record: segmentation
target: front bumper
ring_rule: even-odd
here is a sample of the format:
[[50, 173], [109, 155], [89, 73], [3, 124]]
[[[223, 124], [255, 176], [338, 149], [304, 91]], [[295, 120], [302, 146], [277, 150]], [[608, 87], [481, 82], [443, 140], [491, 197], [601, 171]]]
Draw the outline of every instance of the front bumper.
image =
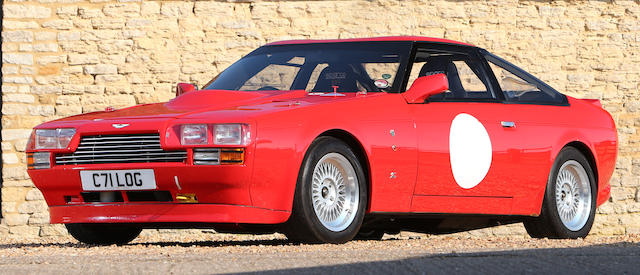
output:
[[[252, 170], [248, 165], [191, 165], [183, 163], [127, 163], [125, 164], [103, 164], [54, 166], [50, 169], [28, 170], [35, 185], [43, 194], [50, 208], [51, 223], [173, 223], [200, 223], [262, 223], [269, 224], [286, 222], [291, 212], [253, 207], [252, 200], [249, 192]], [[126, 191], [120, 191], [124, 200], [116, 202], [85, 202], [79, 171], [94, 170], [125, 170], [129, 169], [153, 169], [157, 187], [154, 191], [163, 191], [171, 194], [171, 201], [162, 202], [158, 201], [135, 202], [128, 200]], [[198, 203], [179, 203], [176, 199], [177, 194], [195, 194]]]
[[285, 222], [289, 217], [289, 212], [237, 205], [211, 204], [178, 204], [168, 203], [164, 204], [146, 203], [130, 204], [109, 204], [75, 205], [54, 206], [50, 207], [51, 223], [237, 223], [260, 224], [276, 224]]

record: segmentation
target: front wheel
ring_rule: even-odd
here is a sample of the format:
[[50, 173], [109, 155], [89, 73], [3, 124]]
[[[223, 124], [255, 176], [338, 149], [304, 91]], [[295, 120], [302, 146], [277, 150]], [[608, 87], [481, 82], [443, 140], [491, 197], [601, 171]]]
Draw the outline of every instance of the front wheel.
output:
[[314, 141], [303, 163], [297, 183], [292, 215], [286, 226], [285, 233], [290, 240], [315, 243], [321, 242], [330, 243], [343, 243], [352, 239], [360, 229], [367, 203], [367, 188], [366, 181], [361, 164], [353, 152], [343, 141], [330, 137], [322, 137]]
[[593, 170], [582, 153], [573, 147], [568, 147], [561, 150], [553, 166], [546, 189], [540, 216], [536, 218], [530, 218], [524, 222], [525, 227], [530, 236], [536, 238], [583, 238], [589, 233], [594, 221], [596, 206], [596, 196], [597, 192]]
[[122, 224], [65, 224], [68, 232], [77, 240], [83, 243], [93, 245], [108, 245], [117, 244], [119, 245], [128, 243], [137, 237], [142, 231], [141, 227], [132, 225]]

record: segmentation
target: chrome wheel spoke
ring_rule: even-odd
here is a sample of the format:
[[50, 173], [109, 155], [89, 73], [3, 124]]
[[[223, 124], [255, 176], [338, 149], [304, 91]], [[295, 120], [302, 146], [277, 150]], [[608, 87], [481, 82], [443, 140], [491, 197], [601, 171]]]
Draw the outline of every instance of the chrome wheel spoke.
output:
[[326, 228], [332, 231], [340, 231], [345, 229], [351, 224], [355, 217], [355, 213], [350, 209], [356, 209], [359, 202], [358, 182], [355, 170], [349, 161], [343, 155], [336, 153], [329, 153], [321, 158], [316, 165], [313, 173], [310, 193], [314, 210], [317, 218]]
[[569, 160], [563, 164], [559, 170], [555, 185], [555, 190], [556, 206], [558, 214], [562, 222], [569, 230], [578, 231], [584, 227], [590, 217], [591, 207], [591, 185], [586, 171], [580, 163], [574, 160]]

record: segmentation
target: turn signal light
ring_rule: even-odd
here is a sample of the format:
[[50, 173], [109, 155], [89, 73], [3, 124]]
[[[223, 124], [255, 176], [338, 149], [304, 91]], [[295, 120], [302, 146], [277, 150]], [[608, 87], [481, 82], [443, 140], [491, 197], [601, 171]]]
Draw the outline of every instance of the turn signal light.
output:
[[46, 169], [51, 168], [51, 164], [50, 159], [51, 155], [50, 152], [37, 152], [33, 153], [27, 153], [27, 168], [30, 169]]
[[244, 162], [244, 149], [242, 148], [237, 148], [233, 149], [221, 149], [220, 152], [220, 164], [243, 164]]

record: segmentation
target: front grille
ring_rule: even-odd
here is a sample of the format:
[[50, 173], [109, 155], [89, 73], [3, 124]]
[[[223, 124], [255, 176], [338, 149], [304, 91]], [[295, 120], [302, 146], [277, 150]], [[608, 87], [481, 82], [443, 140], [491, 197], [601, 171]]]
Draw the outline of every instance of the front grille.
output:
[[112, 163], [140, 163], [163, 162], [184, 162], [187, 156], [186, 150], [172, 151], [166, 151], [161, 148], [159, 134], [137, 134], [135, 135], [108, 135], [86, 136], [81, 138], [79, 145], [75, 152], [66, 154], [60, 154], [56, 155], [56, 165], [70, 165]]

